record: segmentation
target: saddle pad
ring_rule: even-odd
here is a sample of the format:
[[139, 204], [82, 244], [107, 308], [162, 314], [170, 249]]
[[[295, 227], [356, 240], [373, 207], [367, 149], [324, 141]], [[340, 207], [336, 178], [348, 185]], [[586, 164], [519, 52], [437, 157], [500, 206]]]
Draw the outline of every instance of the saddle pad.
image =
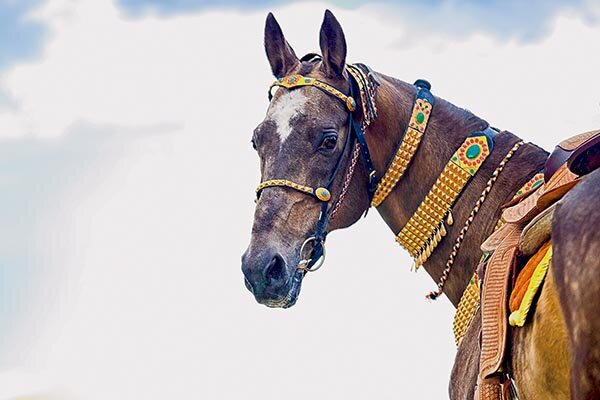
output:
[[550, 264], [552, 256], [552, 249], [550, 241], [543, 245], [537, 253], [529, 259], [526, 265], [519, 274], [516, 281], [515, 287], [511, 295], [509, 305], [511, 313], [509, 319], [509, 325], [522, 327], [525, 323], [534, 298], [543, 282]]

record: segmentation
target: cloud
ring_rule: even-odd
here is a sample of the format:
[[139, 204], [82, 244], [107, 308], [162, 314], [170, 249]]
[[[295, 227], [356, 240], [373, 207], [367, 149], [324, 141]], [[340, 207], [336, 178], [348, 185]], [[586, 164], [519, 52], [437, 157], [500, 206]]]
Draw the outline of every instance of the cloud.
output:
[[[500, 38], [513, 37], [523, 41], [538, 40], [549, 33], [552, 21], [558, 14], [569, 12], [587, 19], [589, 23], [597, 24], [600, 15], [597, 5], [591, 0], [568, 1], [564, 0], [536, 0], [525, 2], [517, 0], [456, 1], [452, 0], [430, 0], [417, 2], [408, 0], [347, 1], [331, 0], [330, 5], [341, 9], [362, 10], [375, 14], [380, 18], [408, 26], [415, 33], [406, 39], [418, 43], [419, 37], [433, 34], [463, 37], [479, 32], [490, 34]], [[146, 13], [157, 13], [168, 16], [204, 10], [219, 9], [233, 9], [242, 10], [263, 9], [267, 7], [278, 7], [296, 3], [301, 4], [306, 2], [298, 1], [266, 0], [251, 2], [236, 0], [217, 1], [207, 0], [180, 0], [168, 2], [157, 0], [119, 0], [119, 5], [131, 15], [142, 15]]]
[[[3, 385], [14, 381], [31, 382], [32, 392], [63, 391], [85, 399], [222, 398], [302, 399], [316, 396], [335, 398], [444, 398], [454, 351], [451, 334], [452, 309], [446, 301], [428, 305], [421, 298], [436, 284], [425, 274], [409, 274], [410, 259], [394, 244], [393, 235], [374, 212], [350, 230], [335, 233], [329, 238], [327, 266], [306, 281], [297, 308], [281, 312], [257, 306], [243, 285], [238, 259], [248, 242], [253, 206], [253, 190], [258, 178], [258, 162], [249, 142], [253, 127], [263, 118], [267, 105], [266, 89], [272, 78], [261, 43], [265, 11], [209, 10], [164, 16], [144, 14], [132, 18], [114, 2], [50, 1], [31, 15], [48, 28], [49, 36], [36, 60], [18, 63], [0, 73], [0, 81], [9, 101], [0, 107], [0, 211], [1, 273], [0, 326], [11, 325], [10, 336], [4, 335], [0, 371], [0, 399], [22, 394], [27, 385]], [[432, 81], [434, 93], [467, 107], [499, 127], [508, 129], [548, 148], [567, 135], [600, 125], [599, 84], [600, 55], [589, 50], [589, 43], [600, 42], [600, 33], [575, 14], [561, 13], [553, 17], [547, 36], [531, 43], [478, 32], [460, 40], [442, 35], [428, 36], [408, 48], [397, 45], [411, 27], [380, 17], [377, 10], [337, 8], [335, 12], [346, 30], [351, 61], [363, 61], [378, 70], [410, 82], [422, 77]], [[292, 46], [299, 54], [316, 49], [323, 10], [328, 3], [281, 5], [274, 10]], [[435, 364], [421, 354], [438, 354]]]

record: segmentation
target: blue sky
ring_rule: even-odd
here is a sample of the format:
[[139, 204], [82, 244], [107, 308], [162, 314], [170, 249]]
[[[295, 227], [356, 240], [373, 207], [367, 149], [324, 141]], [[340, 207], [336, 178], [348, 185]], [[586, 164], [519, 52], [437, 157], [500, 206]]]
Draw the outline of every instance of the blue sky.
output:
[[18, 1], [4, 0], [0, 0], [0, 50], [0, 69], [16, 61], [34, 57], [41, 47], [41, 43], [44, 36], [44, 25], [33, 21], [26, 20], [26, 14], [33, 8], [41, 2], [38, 0], [24, 0]]

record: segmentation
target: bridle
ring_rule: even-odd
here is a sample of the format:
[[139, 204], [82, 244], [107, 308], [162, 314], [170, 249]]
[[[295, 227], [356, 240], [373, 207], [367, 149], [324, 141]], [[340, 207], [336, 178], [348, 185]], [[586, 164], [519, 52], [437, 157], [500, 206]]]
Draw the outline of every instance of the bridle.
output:
[[[315, 271], [321, 267], [325, 258], [325, 241], [327, 224], [332, 220], [344, 199], [358, 159], [362, 154], [369, 177], [367, 188], [369, 201], [365, 214], [371, 206], [377, 207], [383, 203], [411, 164], [427, 128], [435, 100], [429, 82], [419, 79], [414, 84], [417, 90], [409, 122], [399, 144], [384, 173], [379, 180], [373, 166], [365, 135], [366, 128], [376, 117], [375, 96], [379, 81], [371, 70], [363, 64], [346, 65], [350, 87], [348, 96], [329, 84], [310, 77], [295, 75], [278, 78], [269, 89], [269, 100], [273, 99], [271, 92], [273, 87], [282, 87], [291, 90], [298, 87], [313, 86], [343, 102], [348, 112], [348, 132], [343, 150], [326, 184], [315, 188], [299, 184], [286, 179], [273, 179], [262, 182], [256, 190], [257, 198], [264, 189], [271, 187], [288, 187], [314, 197], [321, 202], [321, 210], [314, 235], [304, 241], [300, 250], [300, 261], [297, 267], [297, 274], [301, 276], [308, 272]], [[396, 236], [396, 240], [414, 258], [414, 270], [426, 262], [447, 233], [447, 227], [454, 224], [452, 209], [457, 199], [492, 151], [497, 129], [489, 127], [469, 134], [447, 163], [435, 182], [417, 209]], [[465, 235], [502, 169], [523, 142], [518, 142], [507, 154], [494, 171], [485, 188], [457, 237], [436, 290], [426, 295], [430, 300], [440, 296]], [[351, 160], [347, 167], [341, 191], [330, 208], [332, 187], [350, 148], [354, 142]], [[362, 106], [362, 127], [357, 123], [354, 116], [357, 106], [353, 93], [354, 84], [358, 87]], [[320, 55], [310, 54], [300, 60], [307, 61], [320, 60]], [[310, 243], [313, 247], [309, 254], [305, 254]]]
[[[256, 189], [257, 200], [263, 190], [272, 187], [287, 187], [313, 197], [321, 203], [320, 215], [316, 225], [315, 233], [304, 241], [300, 250], [300, 261], [296, 269], [304, 273], [316, 271], [323, 265], [326, 256], [325, 241], [327, 226], [343, 202], [359, 156], [362, 155], [369, 177], [368, 187], [369, 205], [377, 188], [376, 172], [373, 166], [364, 130], [356, 121], [353, 115], [357, 107], [353, 86], [356, 85], [359, 89], [365, 112], [369, 114], [368, 121], [374, 119], [376, 112], [374, 105], [374, 99], [370, 98], [368, 93], [361, 92], [379, 84], [371, 70], [362, 64], [347, 66], [349, 89], [348, 95], [329, 84], [311, 77], [299, 75], [292, 75], [278, 78], [269, 88], [269, 101], [273, 96], [271, 92], [274, 87], [280, 87], [291, 90], [300, 87], [314, 87], [342, 102], [347, 111], [348, 119], [348, 130], [343, 149], [329, 178], [323, 186], [313, 187], [296, 183], [287, 179], [273, 179], [262, 182]], [[332, 188], [347, 154], [352, 155], [348, 164], [340, 193], [334, 201], [332, 197]], [[300, 61], [312, 61], [320, 59], [318, 55], [308, 54]], [[307, 249], [312, 243], [312, 250], [307, 255]], [[365, 117], [363, 113], [363, 126]], [[368, 103], [370, 108], [366, 108]], [[349, 150], [354, 147], [354, 151]]]

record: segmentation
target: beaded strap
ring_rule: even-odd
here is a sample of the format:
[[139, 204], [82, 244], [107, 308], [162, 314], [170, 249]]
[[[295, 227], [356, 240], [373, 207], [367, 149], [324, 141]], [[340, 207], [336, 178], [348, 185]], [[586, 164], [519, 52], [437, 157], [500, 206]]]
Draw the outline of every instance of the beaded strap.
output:
[[491, 151], [492, 141], [483, 133], [477, 133], [467, 138], [451, 158], [427, 195], [416, 211], [396, 237], [396, 241], [407, 250], [415, 260], [414, 268], [418, 268], [427, 260], [447, 232], [444, 220], [450, 225], [454, 224], [451, 208], [458, 197], [471, 178], [476, 173]]
[[314, 189], [311, 187], [298, 184], [288, 180], [282, 179], [275, 179], [262, 182], [256, 189], [257, 199], [263, 189], [270, 187], [275, 187], [280, 186], [288, 187], [307, 194], [311, 195], [315, 197], [321, 201], [326, 202], [330, 200], [331, 196], [330, 192], [325, 188], [321, 187]]
[[408, 126], [401, 143], [395, 155], [386, 172], [379, 182], [371, 203], [372, 207], [377, 207], [386, 199], [405, 172], [417, 150], [427, 127], [434, 101], [430, 92], [426, 89], [420, 88], [417, 95]]
[[[480, 280], [476, 271], [471, 278], [459, 302], [453, 323], [453, 331], [456, 345], [459, 346], [479, 306], [480, 298]], [[485, 256], [485, 254], [482, 258], [482, 262]]]
[[313, 78], [300, 75], [292, 75], [279, 78], [269, 87], [269, 100], [272, 96], [271, 92], [272, 88], [277, 86], [289, 89], [304, 86], [314, 86], [339, 99], [345, 104], [349, 111], [354, 111], [356, 108], [356, 101], [351, 96], [347, 96], [332, 86], [326, 83]]

